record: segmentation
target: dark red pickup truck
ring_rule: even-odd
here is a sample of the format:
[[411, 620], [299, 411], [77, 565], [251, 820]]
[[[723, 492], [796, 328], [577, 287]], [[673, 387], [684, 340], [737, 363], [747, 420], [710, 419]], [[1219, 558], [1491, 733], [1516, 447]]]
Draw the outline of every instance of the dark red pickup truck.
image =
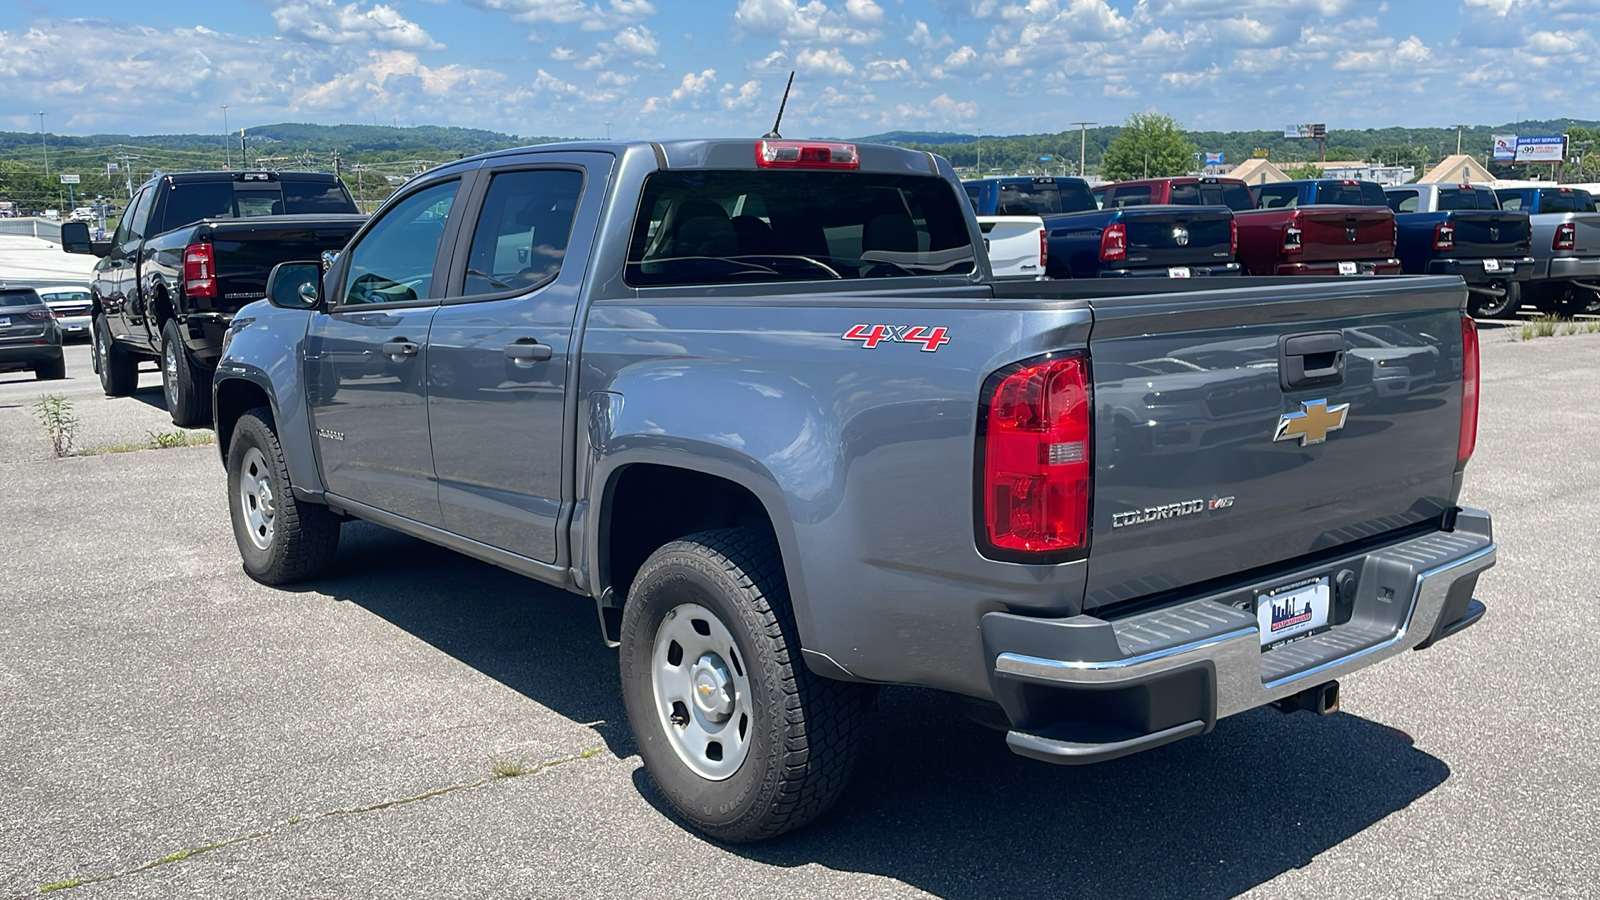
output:
[[[1239, 179], [1190, 176], [1122, 182], [1095, 189], [1103, 208], [1149, 204], [1224, 205], [1233, 210], [1239, 238], [1238, 260], [1251, 275], [1321, 275], [1400, 274], [1401, 264], [1396, 255], [1394, 215], [1360, 205], [1362, 182], [1337, 182], [1356, 194], [1343, 202], [1333, 192], [1323, 191], [1313, 205], [1301, 202], [1298, 182], [1252, 188]], [[1382, 188], [1372, 184], [1381, 197]]]

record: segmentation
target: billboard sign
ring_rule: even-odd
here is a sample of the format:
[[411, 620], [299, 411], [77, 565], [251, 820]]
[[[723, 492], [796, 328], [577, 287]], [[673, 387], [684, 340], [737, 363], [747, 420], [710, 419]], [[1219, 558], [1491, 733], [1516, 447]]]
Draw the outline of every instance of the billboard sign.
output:
[[1515, 161], [1518, 135], [1513, 134], [1496, 134], [1492, 135], [1493, 147], [1491, 158], [1493, 162], [1511, 162]]
[[81, 183], [80, 175], [76, 174], [60, 174], [59, 177], [60, 183], [64, 185], [71, 185]]
[[1299, 139], [1309, 139], [1312, 135], [1312, 126], [1309, 124], [1301, 124], [1297, 125], [1288, 125], [1284, 127], [1283, 134], [1284, 138]]
[[1220, 166], [1224, 165], [1224, 152], [1206, 152], [1204, 155], [1204, 164], [1207, 166]]
[[1514, 162], [1545, 163], [1559, 163], [1565, 158], [1565, 135], [1536, 135], [1534, 136], [1517, 136]]

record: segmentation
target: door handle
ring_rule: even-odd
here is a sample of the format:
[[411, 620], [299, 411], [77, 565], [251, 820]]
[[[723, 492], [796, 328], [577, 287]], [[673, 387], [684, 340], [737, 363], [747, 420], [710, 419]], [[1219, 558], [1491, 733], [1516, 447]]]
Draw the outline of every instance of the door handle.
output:
[[382, 345], [382, 351], [396, 361], [399, 361], [405, 357], [415, 355], [418, 351], [419, 345], [403, 338], [399, 338], [387, 342]]
[[531, 339], [523, 339], [506, 346], [504, 351], [505, 357], [521, 364], [531, 364], [535, 362], [546, 361], [552, 358], [553, 350], [549, 345], [541, 344]]
[[1339, 384], [1343, 382], [1346, 358], [1345, 339], [1341, 331], [1332, 331], [1282, 336], [1279, 340], [1279, 367], [1281, 388], [1285, 391]]

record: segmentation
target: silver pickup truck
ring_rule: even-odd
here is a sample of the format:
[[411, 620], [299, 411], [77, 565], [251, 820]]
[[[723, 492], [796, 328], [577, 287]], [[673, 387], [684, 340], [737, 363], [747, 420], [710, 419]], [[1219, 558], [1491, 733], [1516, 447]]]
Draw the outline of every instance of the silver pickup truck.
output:
[[[403, 186], [334, 259], [279, 265], [268, 295], [233, 319], [213, 389], [235, 539], [248, 574], [270, 585], [315, 578], [335, 556], [341, 521], [354, 516], [442, 545], [593, 600], [604, 640], [619, 648], [623, 700], [647, 771], [685, 822], [725, 841], [757, 841], [813, 820], [844, 790], [877, 685], [916, 684], [961, 695], [1002, 725], [1017, 754], [1068, 765], [1110, 759], [1210, 731], [1220, 718], [1267, 704], [1325, 712], [1337, 705], [1337, 677], [1461, 631], [1485, 614], [1472, 592], [1496, 556], [1488, 514], [1456, 504], [1476, 433], [1479, 354], [1457, 277], [1014, 282], [991, 279], [980, 230], [949, 164], [933, 155], [867, 144], [720, 140], [547, 145], [453, 161]], [[1399, 359], [1408, 373], [1397, 392], [1379, 369]]]
[[1552, 186], [1505, 188], [1494, 191], [1504, 210], [1521, 210], [1531, 217], [1531, 251], [1535, 264], [1523, 298], [1544, 312], [1561, 315], [1600, 311], [1600, 213], [1591, 194], [1583, 189]]

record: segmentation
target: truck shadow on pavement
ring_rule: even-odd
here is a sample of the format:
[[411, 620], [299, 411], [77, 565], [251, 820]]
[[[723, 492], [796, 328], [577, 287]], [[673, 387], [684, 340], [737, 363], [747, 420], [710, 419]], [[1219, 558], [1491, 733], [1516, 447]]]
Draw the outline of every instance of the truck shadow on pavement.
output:
[[[953, 699], [932, 690], [898, 688], [882, 691], [856, 775], [837, 808], [810, 828], [764, 844], [722, 848], [759, 863], [783, 867], [813, 866], [885, 876], [942, 897], [1231, 897], [1300, 867], [1430, 792], [1451, 774], [1446, 763], [1413, 747], [1409, 736], [1382, 724], [1344, 713], [1324, 717], [1259, 710], [1223, 720], [1211, 734], [1094, 767], [1058, 767], [1014, 756], [999, 733], [966, 721]], [[595, 728], [619, 759], [635, 753], [620, 698], [615, 654], [602, 646], [592, 602], [365, 522], [345, 525], [335, 570], [308, 589], [359, 606], [561, 715]], [[670, 820], [676, 820], [641, 766], [632, 776], [642, 797]]]

